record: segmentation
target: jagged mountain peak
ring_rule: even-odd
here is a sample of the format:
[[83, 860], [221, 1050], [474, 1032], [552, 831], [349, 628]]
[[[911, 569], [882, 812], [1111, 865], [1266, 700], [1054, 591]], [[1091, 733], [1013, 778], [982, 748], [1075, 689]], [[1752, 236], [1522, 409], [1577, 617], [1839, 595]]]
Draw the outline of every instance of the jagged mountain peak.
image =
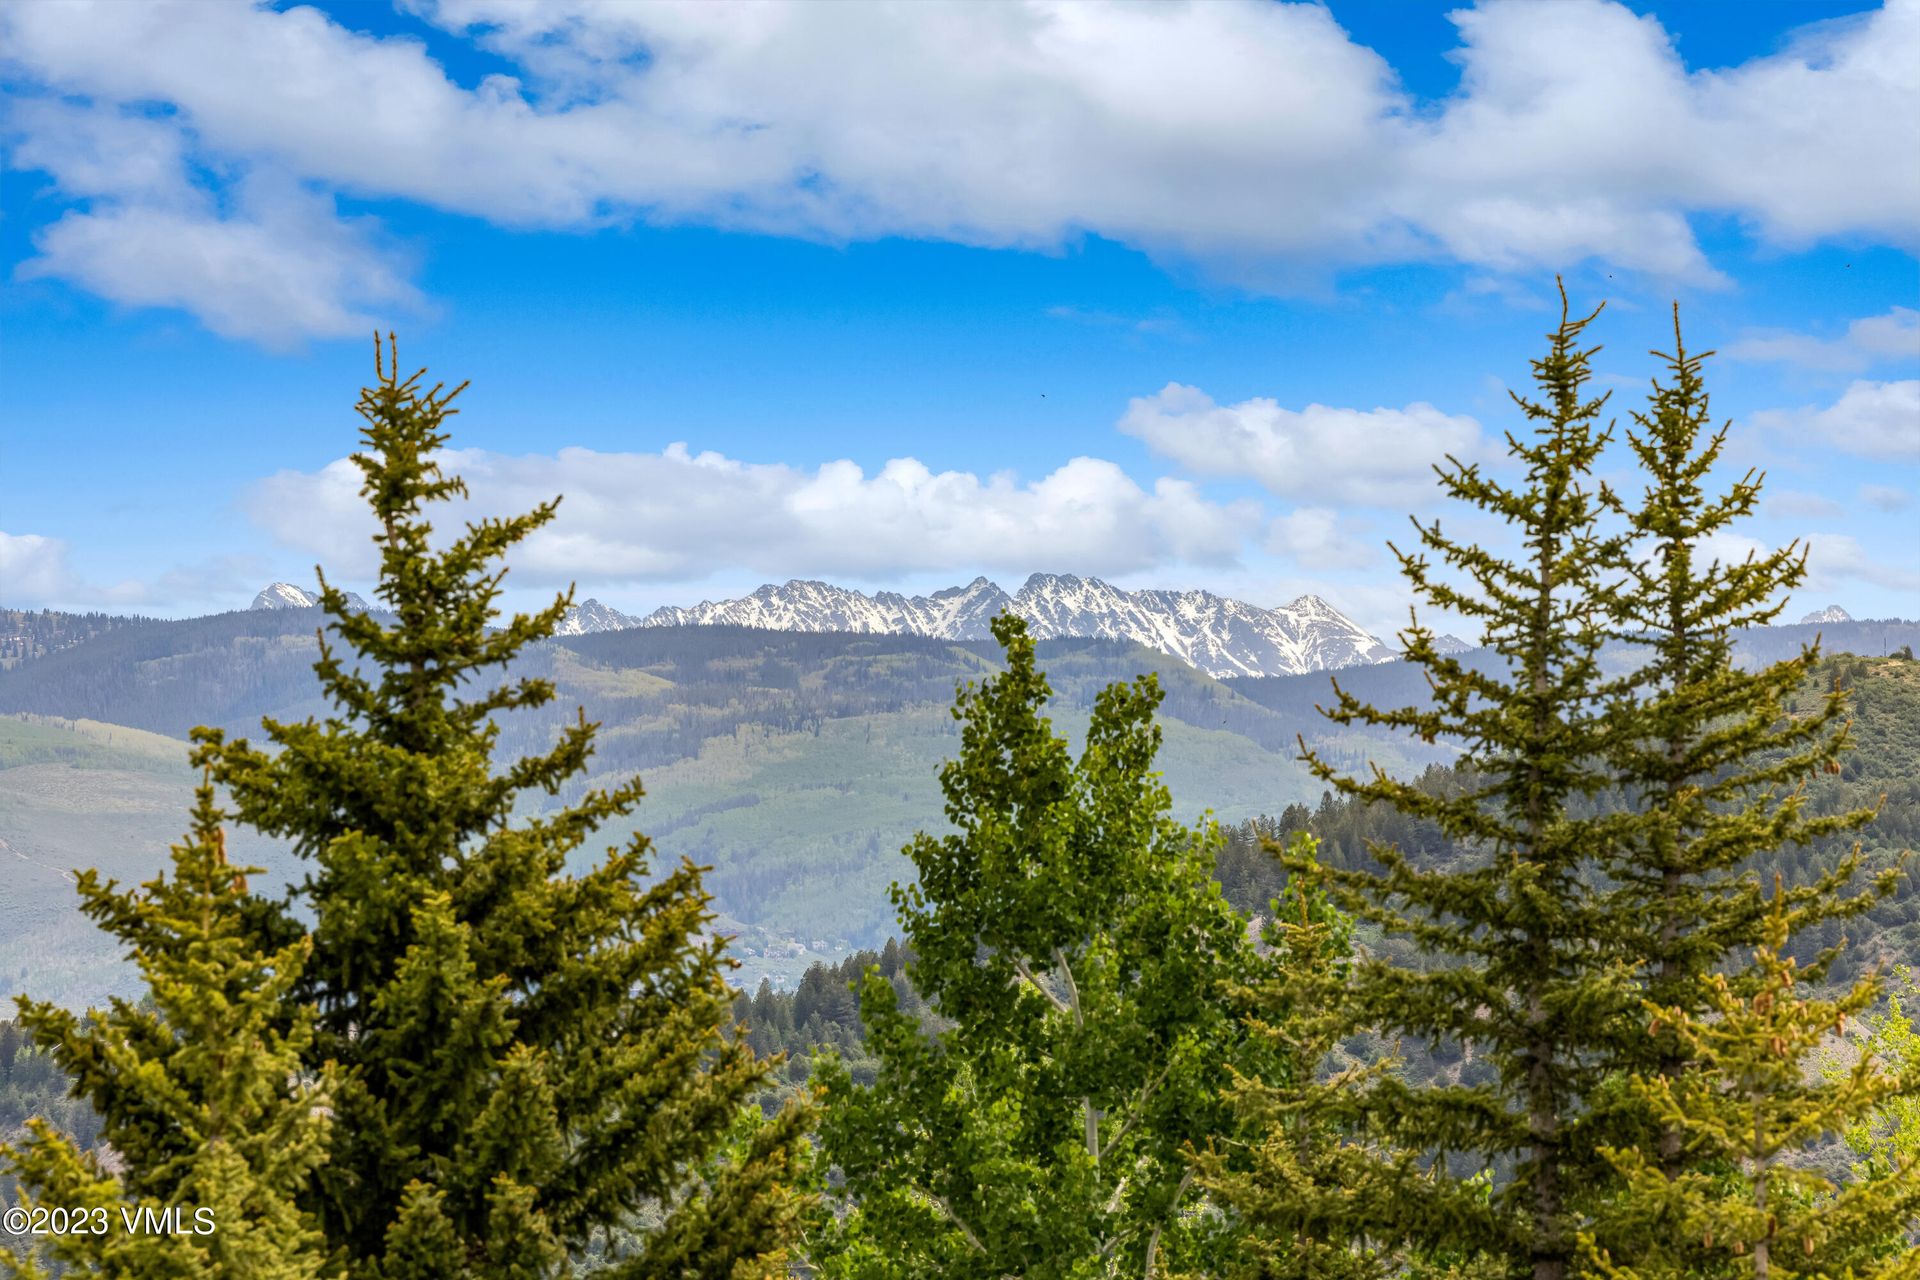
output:
[[578, 635], [617, 630], [640, 625], [640, 619], [623, 613], [592, 597], [567, 610], [555, 628], [555, 635]]
[[[287, 582], [274, 582], [260, 590], [248, 608], [252, 610], [287, 609], [300, 609], [317, 607], [320, 603], [320, 594]], [[370, 606], [366, 600], [355, 592], [344, 592], [349, 608], [359, 611], [369, 610]]]
[[985, 576], [923, 597], [885, 591], [868, 594], [816, 580], [793, 579], [782, 585], [765, 584], [741, 599], [704, 602], [691, 608], [662, 607], [642, 620], [642, 625], [732, 624], [787, 630], [917, 634], [957, 640], [975, 640], [989, 637], [991, 618], [1008, 607], [1027, 620], [1031, 633], [1040, 639], [1085, 636], [1129, 640], [1181, 659], [1215, 676], [1290, 674], [1392, 660], [1396, 653], [1324, 600], [1310, 595], [1273, 611], [1203, 590], [1128, 590], [1094, 577], [1034, 572], [1013, 597]]
[[1836, 603], [1810, 613], [1800, 619], [1800, 624], [1827, 624], [1853, 621], [1850, 614]]

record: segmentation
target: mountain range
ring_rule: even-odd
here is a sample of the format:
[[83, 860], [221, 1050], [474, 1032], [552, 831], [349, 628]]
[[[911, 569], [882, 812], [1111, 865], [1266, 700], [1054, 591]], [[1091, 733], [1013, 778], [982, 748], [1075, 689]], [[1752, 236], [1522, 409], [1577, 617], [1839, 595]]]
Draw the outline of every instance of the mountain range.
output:
[[767, 584], [742, 599], [703, 602], [690, 608], [664, 607], [638, 619], [591, 600], [573, 610], [561, 629], [568, 635], [638, 626], [737, 625], [772, 630], [907, 635], [962, 641], [988, 639], [991, 619], [1006, 608], [1025, 619], [1036, 639], [1083, 637], [1130, 641], [1181, 660], [1215, 678], [1297, 674], [1391, 661], [1398, 653], [1320, 597], [1307, 595], [1272, 610], [1200, 590], [1124, 590], [1096, 578], [1034, 573], [1012, 596], [986, 577], [922, 597], [882, 591], [871, 595], [817, 580], [792, 580], [782, 585]]
[[[915, 636], [954, 641], [988, 640], [992, 618], [1007, 608], [1026, 619], [1035, 639], [1100, 638], [1136, 643], [1181, 661], [1214, 678], [1296, 675], [1393, 661], [1399, 652], [1320, 597], [1307, 594], [1272, 610], [1202, 590], [1121, 589], [1097, 578], [1035, 573], [1012, 595], [986, 577], [920, 597], [885, 591], [870, 594], [814, 579], [764, 585], [745, 597], [683, 607], [665, 606], [643, 616], [627, 614], [592, 597], [569, 609], [555, 631], [559, 636], [579, 636], [646, 627], [733, 625], [773, 631]], [[256, 595], [252, 609], [307, 609], [318, 604], [316, 592], [278, 581]], [[1833, 604], [1804, 616], [1796, 626], [1859, 626], [1842, 607]], [[1462, 653], [1473, 646], [1448, 634], [1435, 640], [1442, 653]], [[348, 601], [354, 608], [369, 608], [365, 600], [349, 591]]]

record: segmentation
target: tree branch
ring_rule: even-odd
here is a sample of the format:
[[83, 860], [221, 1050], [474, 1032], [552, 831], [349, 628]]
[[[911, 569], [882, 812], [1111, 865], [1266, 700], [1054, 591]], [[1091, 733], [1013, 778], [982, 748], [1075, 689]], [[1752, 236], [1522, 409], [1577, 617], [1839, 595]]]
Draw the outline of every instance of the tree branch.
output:
[[[1139, 1122], [1141, 1112], [1136, 1109], [1104, 1145], [1099, 1154], [1109, 1154], [1112, 1150]], [[1164, 1081], [1170, 1071], [1171, 1063], [1167, 1063], [1155, 1078], [1146, 1084], [1135, 1101], [1135, 1108], [1144, 1107], [1145, 1103]]]
[[1022, 958], [1015, 956], [1012, 961], [1014, 967], [1019, 974], [1057, 1010], [1064, 1012], [1070, 1011], [1070, 1006], [1049, 990], [1041, 983]]
[[923, 1195], [937, 1207], [942, 1213], [960, 1232], [974, 1250], [984, 1254], [987, 1250], [973, 1230], [953, 1209], [946, 1199], [914, 1183], [908, 1183], [909, 1188]]
[[[1155, 1225], [1150, 1237], [1146, 1253], [1143, 1280], [1152, 1280], [1157, 1264], [1159, 1244], [1164, 1222]], [[1193, 1171], [1190, 1167], [1185, 1173], [1177, 1187], [1169, 1210], [1170, 1214], [1177, 1212], [1181, 1201], [1193, 1178]]]
[[1076, 1028], [1084, 1027], [1084, 1022], [1078, 987], [1065, 955], [1060, 948], [1055, 947], [1052, 954], [1066, 985], [1069, 994], [1070, 1008], [1074, 1016]]

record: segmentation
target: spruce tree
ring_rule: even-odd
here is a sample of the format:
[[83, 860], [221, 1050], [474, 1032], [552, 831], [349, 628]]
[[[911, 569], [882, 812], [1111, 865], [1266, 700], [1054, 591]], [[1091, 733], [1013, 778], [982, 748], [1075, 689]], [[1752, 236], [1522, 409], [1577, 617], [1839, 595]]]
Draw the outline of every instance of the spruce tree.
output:
[[340, 1064], [328, 1156], [304, 1199], [349, 1277], [532, 1277], [556, 1274], [564, 1258], [646, 1209], [664, 1222], [612, 1275], [657, 1276], [698, 1263], [703, 1275], [777, 1274], [800, 1202], [785, 1186], [802, 1128], [794, 1114], [717, 1160], [767, 1068], [723, 1029], [731, 1003], [722, 939], [713, 936], [699, 868], [685, 862], [649, 881], [648, 842], [638, 834], [577, 875], [567, 862], [603, 824], [631, 813], [644, 794], [637, 778], [587, 793], [575, 804], [526, 817], [587, 767], [595, 728], [582, 713], [544, 752], [495, 764], [499, 717], [552, 700], [552, 683], [504, 671], [530, 644], [552, 634], [571, 594], [532, 615], [498, 615], [505, 552], [554, 517], [556, 501], [512, 518], [477, 520], [436, 548], [430, 509], [467, 492], [437, 461], [459, 390], [402, 377], [390, 351], [359, 401], [364, 448], [353, 456], [378, 529], [380, 613], [358, 611], [322, 576], [322, 604], [347, 659], [323, 633], [316, 673], [335, 711], [323, 720], [265, 721], [266, 748], [199, 729], [196, 756], [228, 792], [237, 820], [289, 842], [309, 870], [267, 935], [310, 938], [312, 955], [293, 994], [316, 1011], [307, 1061]]
[[898, 1005], [893, 986], [875, 969], [862, 986], [862, 1011], [879, 1074], [870, 1088], [856, 1086], [844, 1064], [821, 1060], [825, 1096], [820, 1159], [843, 1174], [845, 1217], [824, 1229], [810, 1257], [824, 1276], [862, 1279], [1150, 1276], [1211, 1269], [1230, 1240], [1219, 1214], [1205, 1213], [1183, 1150], [1227, 1123], [1221, 1091], [1246, 1044], [1224, 994], [1251, 975], [1253, 953], [1241, 921], [1210, 876], [1219, 835], [1211, 822], [1189, 829], [1171, 819], [1169, 794], [1152, 770], [1161, 735], [1152, 718], [1162, 696], [1152, 675], [1098, 695], [1079, 760], [1042, 713], [1050, 693], [1021, 620], [1003, 613], [992, 628], [1008, 655], [1006, 672], [961, 690], [953, 714], [963, 723], [960, 755], [941, 770], [951, 834], [920, 834], [906, 850], [918, 870], [917, 884], [895, 890], [915, 989], [932, 1004], [944, 1028], [932, 1035]]
[[[1639, 505], [1619, 504], [1635, 538], [1629, 589], [1618, 596], [1617, 635], [1639, 659], [1632, 687], [1621, 690], [1614, 711], [1621, 724], [1610, 761], [1622, 804], [1638, 815], [1608, 852], [1606, 872], [1621, 887], [1622, 957], [1638, 963], [1646, 999], [1663, 1008], [1704, 1017], [1720, 994], [1708, 978], [1760, 942], [1777, 912], [1790, 939], [1820, 922], [1859, 913], [1892, 888], [1890, 871], [1860, 892], [1850, 892], [1860, 866], [1857, 850], [1770, 902], [1749, 868], [1755, 858], [1859, 828], [1874, 812], [1811, 813], [1801, 784], [1822, 771], [1837, 771], [1848, 742], [1845, 692], [1836, 684], [1812, 714], [1790, 715], [1794, 698], [1816, 667], [1818, 647], [1751, 671], [1735, 665], [1736, 632], [1773, 621], [1806, 574], [1805, 552], [1797, 545], [1732, 561], [1715, 558], [1710, 541], [1754, 512], [1764, 479], [1750, 471], [1718, 493], [1711, 486], [1729, 428], [1713, 429], [1701, 368], [1709, 353], [1687, 352], [1675, 306], [1673, 352], [1655, 352], [1669, 370], [1626, 435], [1646, 480]], [[1618, 1095], [1616, 1145], [1645, 1145], [1669, 1179], [1699, 1168], [1701, 1148], [1687, 1148], [1681, 1128], [1632, 1114], [1646, 1093]], [[1654, 1035], [1624, 1041], [1614, 1069], [1669, 1081], [1690, 1068], [1683, 1021], [1669, 1014]], [[1625, 1266], [1641, 1245], [1661, 1246], [1673, 1227], [1628, 1210], [1638, 1230], [1608, 1238], [1602, 1210], [1602, 1236], [1609, 1253]], [[1810, 964], [1804, 975], [1817, 981], [1831, 954]]]
[[[1369, 1244], [1390, 1233], [1390, 1225], [1355, 1216], [1355, 1206], [1379, 1206], [1384, 1198], [1378, 1181], [1391, 1162], [1331, 1121], [1323, 1102], [1328, 1093], [1357, 1088], [1389, 1064], [1355, 1065], [1323, 1081], [1320, 1073], [1335, 1047], [1343, 1013], [1322, 1005], [1317, 997], [1344, 984], [1353, 963], [1352, 923], [1306, 875], [1293, 875], [1262, 931], [1267, 950], [1253, 980], [1233, 990], [1249, 1033], [1267, 1052], [1236, 1064], [1225, 1096], [1233, 1114], [1233, 1129], [1209, 1139], [1193, 1156], [1199, 1184], [1232, 1217], [1241, 1245], [1217, 1274], [1275, 1280], [1290, 1276], [1320, 1280], [1365, 1280], [1390, 1273], [1393, 1257]], [[1298, 831], [1283, 849], [1271, 836], [1264, 839], [1267, 852], [1287, 857], [1297, 868], [1315, 864], [1318, 840]]]
[[[1588, 1103], [1607, 1079], [1603, 1064], [1637, 1008], [1617, 941], [1625, 926], [1589, 873], [1619, 819], [1595, 814], [1614, 725], [1607, 711], [1615, 691], [1597, 661], [1615, 611], [1625, 542], [1602, 528], [1609, 500], [1589, 475], [1611, 434], [1596, 424], [1605, 399], [1585, 396], [1593, 350], [1578, 345], [1594, 314], [1574, 319], [1562, 294], [1562, 318], [1533, 369], [1543, 399], [1513, 398], [1534, 427], [1528, 437], [1506, 436], [1515, 484], [1452, 458], [1436, 470], [1447, 495], [1502, 521], [1518, 546], [1512, 558], [1416, 519], [1420, 547], [1394, 553], [1417, 596], [1476, 622], [1502, 666], [1484, 671], [1439, 651], [1417, 618], [1403, 634], [1407, 660], [1424, 668], [1432, 693], [1430, 705], [1381, 710], [1335, 686], [1334, 722], [1389, 728], [1462, 745], [1474, 783], [1457, 795], [1440, 795], [1377, 770], [1367, 778], [1347, 777], [1302, 745], [1310, 769], [1342, 793], [1431, 822], [1475, 857], [1443, 868], [1422, 868], [1393, 846], [1372, 846], [1376, 866], [1346, 870], [1295, 863], [1291, 870], [1325, 883], [1336, 907], [1421, 947], [1432, 966], [1418, 971], [1365, 955], [1344, 986], [1323, 986], [1319, 998], [1348, 1010], [1348, 1028], [1459, 1045], [1499, 1071], [1492, 1084], [1413, 1084], [1390, 1072], [1324, 1097], [1324, 1108], [1380, 1149], [1382, 1166], [1344, 1213], [1353, 1232], [1384, 1231], [1383, 1245], [1402, 1258], [1484, 1259], [1505, 1275], [1562, 1280], [1576, 1258], [1580, 1195], [1608, 1171], [1595, 1146]], [[1484, 1174], [1495, 1169], [1511, 1176], [1489, 1197]]]
[[[324, 1274], [325, 1240], [298, 1201], [312, 1172], [325, 1158], [332, 1074], [302, 1065], [313, 1038], [309, 1021], [286, 1003], [302, 972], [308, 945], [299, 939], [266, 953], [256, 949], [248, 919], [255, 905], [244, 879], [259, 869], [229, 865], [211, 786], [200, 787], [189, 838], [171, 849], [171, 870], [136, 889], [123, 889], [89, 869], [79, 874], [82, 911], [125, 945], [147, 988], [142, 1002], [117, 999], [80, 1017], [54, 1004], [20, 998], [21, 1023], [73, 1081], [73, 1090], [101, 1116], [100, 1137], [116, 1155], [111, 1164], [36, 1118], [24, 1144], [0, 1147], [0, 1162], [17, 1176], [23, 1203], [86, 1212], [82, 1228], [44, 1241], [68, 1276], [90, 1275], [125, 1280], [311, 1280]], [[0, 1254], [0, 1264], [26, 1277], [44, 1275], [33, 1259]], [[183, 1230], [162, 1226], [171, 1212]]]
[[1684, 1049], [1685, 1065], [1671, 1074], [1633, 1077], [1633, 1087], [1677, 1140], [1678, 1162], [1663, 1148], [1652, 1157], [1634, 1148], [1607, 1151], [1628, 1184], [1618, 1203], [1642, 1229], [1635, 1238], [1638, 1266], [1619, 1264], [1607, 1248], [1586, 1239], [1591, 1269], [1608, 1280], [1635, 1280], [1655, 1276], [1750, 1276], [1754, 1280], [1798, 1280], [1803, 1277], [1905, 1280], [1920, 1275], [1920, 1249], [1909, 1239], [1920, 1226], [1920, 1167], [1909, 1154], [1879, 1174], [1838, 1186], [1815, 1168], [1792, 1160], [1825, 1138], [1872, 1121], [1888, 1103], [1920, 1097], [1920, 1070], [1863, 1051], [1847, 1069], [1822, 1076], [1811, 1067], [1822, 1042], [1875, 1002], [1878, 980], [1865, 978], [1834, 998], [1817, 998], [1787, 951], [1793, 913], [1778, 879], [1759, 945], [1743, 981], [1717, 973], [1696, 976], [1702, 994], [1680, 1006], [1647, 1005], [1652, 1035], [1670, 1031]]

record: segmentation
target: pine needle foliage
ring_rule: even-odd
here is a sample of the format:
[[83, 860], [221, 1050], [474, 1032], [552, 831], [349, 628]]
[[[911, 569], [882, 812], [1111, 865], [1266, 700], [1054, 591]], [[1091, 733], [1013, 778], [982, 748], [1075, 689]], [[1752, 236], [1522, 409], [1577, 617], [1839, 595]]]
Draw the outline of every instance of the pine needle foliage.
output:
[[[1419, 547], [1394, 553], [1417, 597], [1476, 622], [1506, 669], [1481, 672], [1439, 651], [1417, 618], [1403, 636], [1408, 660], [1424, 668], [1433, 694], [1427, 706], [1380, 710], [1339, 689], [1328, 714], [1335, 722], [1385, 727], [1462, 744], [1475, 784], [1459, 794], [1441, 795], [1376, 770], [1366, 778], [1346, 777], [1302, 745], [1309, 768], [1341, 793], [1434, 823], [1446, 838], [1479, 850], [1479, 861], [1454, 869], [1424, 870], [1394, 847], [1373, 846], [1377, 866], [1346, 870], [1296, 863], [1289, 870], [1325, 884], [1336, 907], [1420, 946], [1435, 966], [1418, 972], [1370, 955], [1357, 961], [1350, 983], [1324, 989], [1323, 1002], [1347, 1009], [1350, 1027], [1456, 1045], [1497, 1068], [1493, 1083], [1415, 1086], [1388, 1073], [1325, 1101], [1391, 1155], [1371, 1183], [1381, 1198], [1346, 1210], [1354, 1236], [1385, 1225], [1404, 1259], [1483, 1260], [1502, 1274], [1561, 1280], [1575, 1259], [1581, 1190], [1609, 1170], [1596, 1152], [1590, 1106], [1637, 1006], [1612, 901], [1588, 873], [1622, 820], [1593, 802], [1610, 784], [1605, 765], [1615, 728], [1608, 709], [1618, 687], [1604, 676], [1597, 658], [1617, 610], [1626, 535], [1602, 529], [1612, 497], [1589, 476], [1611, 433], [1597, 424], [1605, 399], [1585, 395], [1593, 351], [1579, 344], [1592, 315], [1573, 317], [1562, 290], [1562, 318], [1532, 370], [1542, 399], [1513, 398], [1534, 429], [1506, 441], [1519, 480], [1511, 484], [1453, 458], [1436, 470], [1446, 495], [1502, 522], [1518, 547], [1512, 558], [1415, 519]], [[1513, 1176], [1489, 1198], [1483, 1174], [1497, 1167]]]
[[[504, 554], [554, 517], [557, 499], [520, 516], [482, 519], [435, 547], [431, 509], [467, 493], [437, 462], [459, 391], [401, 375], [391, 341], [359, 403], [364, 448], [353, 456], [378, 530], [380, 614], [352, 611], [343, 592], [321, 579], [333, 640], [323, 633], [316, 674], [335, 711], [324, 720], [262, 722], [270, 747], [199, 729], [195, 756], [227, 791], [238, 820], [290, 843], [309, 869], [274, 928], [310, 938], [311, 957], [293, 994], [316, 1011], [308, 1061], [340, 1064], [329, 1156], [304, 1199], [349, 1277], [493, 1278], [551, 1276], [595, 1235], [648, 1210], [666, 1217], [649, 1241], [728, 1276], [775, 1274], [801, 1203], [784, 1184], [800, 1127], [789, 1120], [771, 1146], [742, 1147], [742, 1161], [714, 1160], [767, 1067], [724, 1031], [731, 998], [698, 867], [684, 862], [649, 882], [648, 841], [639, 834], [578, 875], [568, 863], [600, 826], [630, 814], [644, 794], [636, 778], [533, 818], [521, 815], [586, 769], [595, 729], [582, 715], [544, 751], [495, 766], [498, 717], [551, 700], [549, 681], [500, 675], [529, 644], [551, 635], [572, 594], [531, 615], [498, 616]], [[651, 1242], [609, 1274], [660, 1275]]]
[[[1739, 947], [1753, 945], [1774, 907], [1755, 878], [1739, 869], [1756, 855], [1858, 829], [1874, 819], [1873, 808], [1814, 814], [1803, 791], [1808, 778], [1835, 771], [1850, 745], [1846, 692], [1837, 681], [1812, 714], [1793, 714], [1797, 694], [1820, 661], [1817, 644], [1788, 659], [1746, 672], [1733, 661], [1736, 630], [1771, 623], [1806, 576], [1805, 550], [1797, 545], [1731, 562], [1711, 557], [1708, 541], [1754, 511], [1764, 478], [1750, 472], [1718, 496], [1704, 487], [1724, 450], [1728, 428], [1712, 429], [1700, 366], [1710, 354], [1686, 352], [1675, 307], [1674, 353], [1653, 353], [1667, 362], [1672, 380], [1654, 385], [1648, 413], [1636, 413], [1628, 439], [1648, 480], [1641, 505], [1626, 511], [1642, 554], [1631, 563], [1632, 587], [1621, 595], [1621, 638], [1645, 654], [1631, 693], [1619, 703], [1623, 726], [1611, 764], [1624, 796], [1645, 814], [1614, 851], [1610, 873], [1641, 898], [1633, 913], [1648, 926], [1630, 945], [1645, 962], [1646, 997], [1669, 1007], [1700, 996], [1698, 978]], [[1855, 896], [1841, 893], [1856, 879], [1860, 860], [1852, 856], [1785, 896], [1790, 932], [1867, 909], [1892, 885], [1890, 874]]]
[[[229, 865], [212, 787], [199, 788], [191, 834], [171, 850], [171, 873], [126, 890], [87, 869], [78, 878], [83, 912], [125, 945], [147, 986], [147, 998], [137, 1003], [121, 999], [81, 1016], [49, 1003], [20, 999], [20, 1020], [101, 1118], [100, 1138], [118, 1155], [113, 1167], [37, 1118], [24, 1144], [0, 1147], [0, 1162], [17, 1175], [23, 1204], [85, 1212], [85, 1226], [44, 1240], [63, 1275], [135, 1280], [309, 1280], [324, 1275], [325, 1240], [298, 1201], [314, 1169], [325, 1160], [332, 1072], [302, 1066], [313, 1035], [306, 1019], [288, 1014], [289, 993], [299, 980], [309, 946], [301, 939], [264, 954], [256, 949], [248, 919], [254, 904], [244, 878], [259, 869]], [[0, 1267], [29, 1278], [45, 1275], [38, 1262], [0, 1252]]]
[[[1262, 1280], [1371, 1280], [1391, 1273], [1393, 1257], [1369, 1244], [1392, 1234], [1390, 1224], [1357, 1219], [1354, 1207], [1384, 1204], [1380, 1178], [1391, 1164], [1329, 1120], [1326, 1097], [1358, 1087], [1389, 1064], [1353, 1068], [1322, 1081], [1320, 1071], [1335, 1047], [1345, 1014], [1320, 1004], [1316, 996], [1348, 979], [1353, 957], [1352, 923], [1306, 875], [1295, 875], [1271, 908], [1262, 933], [1267, 949], [1257, 977], [1234, 991], [1249, 1036], [1267, 1052], [1234, 1065], [1226, 1096], [1236, 1128], [1209, 1141], [1193, 1158], [1200, 1185], [1218, 1205], [1232, 1213], [1240, 1249], [1216, 1275]], [[1284, 849], [1268, 837], [1267, 847], [1299, 866], [1314, 864], [1319, 841], [1304, 831], [1295, 833]]]
[[1227, 988], [1250, 977], [1255, 956], [1243, 926], [1210, 876], [1219, 835], [1211, 822], [1189, 829], [1171, 819], [1169, 794], [1152, 769], [1161, 734], [1152, 720], [1161, 695], [1154, 676], [1106, 687], [1096, 699], [1084, 749], [1077, 762], [1042, 712], [1051, 694], [1023, 622], [1003, 613], [992, 626], [1008, 657], [1005, 672], [958, 692], [961, 752], [941, 770], [951, 834], [920, 834], [907, 849], [918, 883], [893, 891], [912, 962], [907, 974], [947, 1027], [934, 1036], [899, 1008], [893, 986], [874, 969], [863, 984], [862, 1009], [879, 1074], [870, 1089], [856, 1086], [842, 1063], [818, 1066], [825, 1093], [820, 1159], [843, 1174], [846, 1216], [822, 1234], [812, 1258], [823, 1276], [864, 1280], [996, 1280], [1009, 1274], [1037, 1280], [1209, 1272], [1230, 1240], [1217, 1213], [1204, 1213], [1184, 1151], [1228, 1122], [1221, 1092], [1247, 1041], [1228, 1007]]
[[1870, 1122], [1893, 1102], [1920, 1097], [1920, 1069], [1862, 1052], [1848, 1069], [1824, 1075], [1812, 1068], [1823, 1043], [1876, 1001], [1878, 978], [1866, 978], [1830, 1000], [1814, 997], [1787, 949], [1792, 913], [1778, 882], [1746, 982], [1713, 973], [1696, 978], [1704, 993], [1686, 1006], [1647, 1005], [1650, 1037], [1670, 1030], [1681, 1046], [1687, 1066], [1671, 1076], [1634, 1076], [1632, 1084], [1666, 1130], [1678, 1135], [1679, 1162], [1631, 1148], [1606, 1150], [1628, 1184], [1620, 1202], [1641, 1219], [1640, 1265], [1616, 1265], [1610, 1250], [1585, 1239], [1591, 1271], [1609, 1280], [1685, 1275], [1780, 1280], [1851, 1277], [1904, 1280], [1920, 1275], [1920, 1250], [1908, 1241], [1920, 1224], [1920, 1166], [1907, 1154], [1879, 1174], [1840, 1185], [1792, 1158], [1832, 1135]]
[[[1748, 867], [1758, 857], [1858, 829], [1875, 817], [1871, 808], [1817, 814], [1808, 803], [1806, 780], [1839, 769], [1850, 742], [1846, 694], [1837, 681], [1810, 713], [1793, 714], [1797, 697], [1819, 660], [1817, 646], [1754, 671], [1734, 664], [1735, 631], [1772, 622], [1806, 574], [1805, 550], [1796, 545], [1734, 561], [1713, 557], [1711, 540], [1754, 512], [1764, 479], [1750, 470], [1720, 493], [1710, 491], [1713, 470], [1721, 462], [1729, 428], [1713, 428], [1701, 367], [1710, 354], [1686, 350], [1676, 305], [1672, 353], [1655, 352], [1669, 370], [1626, 435], [1647, 483], [1638, 506], [1620, 505], [1638, 550], [1628, 567], [1632, 587], [1619, 596], [1619, 637], [1643, 656], [1634, 685], [1617, 700], [1620, 729], [1610, 763], [1624, 804], [1640, 815], [1608, 853], [1606, 872], [1620, 887], [1623, 958], [1640, 961], [1645, 998], [1664, 1008], [1703, 1017], [1721, 996], [1710, 978], [1779, 922], [1793, 938], [1822, 921], [1859, 914], [1894, 888], [1892, 870], [1853, 893], [1860, 862], [1858, 849], [1770, 901]], [[1669, 1178], [1697, 1168], [1699, 1147], [1687, 1148], [1682, 1130], [1630, 1114], [1643, 1093], [1622, 1095], [1616, 1144], [1646, 1146]], [[1690, 1068], [1684, 1023], [1669, 1013], [1654, 1035], [1630, 1042], [1617, 1070], [1670, 1080]], [[1643, 1242], [1657, 1247], [1675, 1228], [1636, 1214]], [[1624, 1266], [1637, 1248], [1628, 1235], [1605, 1241]], [[1817, 980], [1837, 950], [1815, 959], [1802, 976]]]

